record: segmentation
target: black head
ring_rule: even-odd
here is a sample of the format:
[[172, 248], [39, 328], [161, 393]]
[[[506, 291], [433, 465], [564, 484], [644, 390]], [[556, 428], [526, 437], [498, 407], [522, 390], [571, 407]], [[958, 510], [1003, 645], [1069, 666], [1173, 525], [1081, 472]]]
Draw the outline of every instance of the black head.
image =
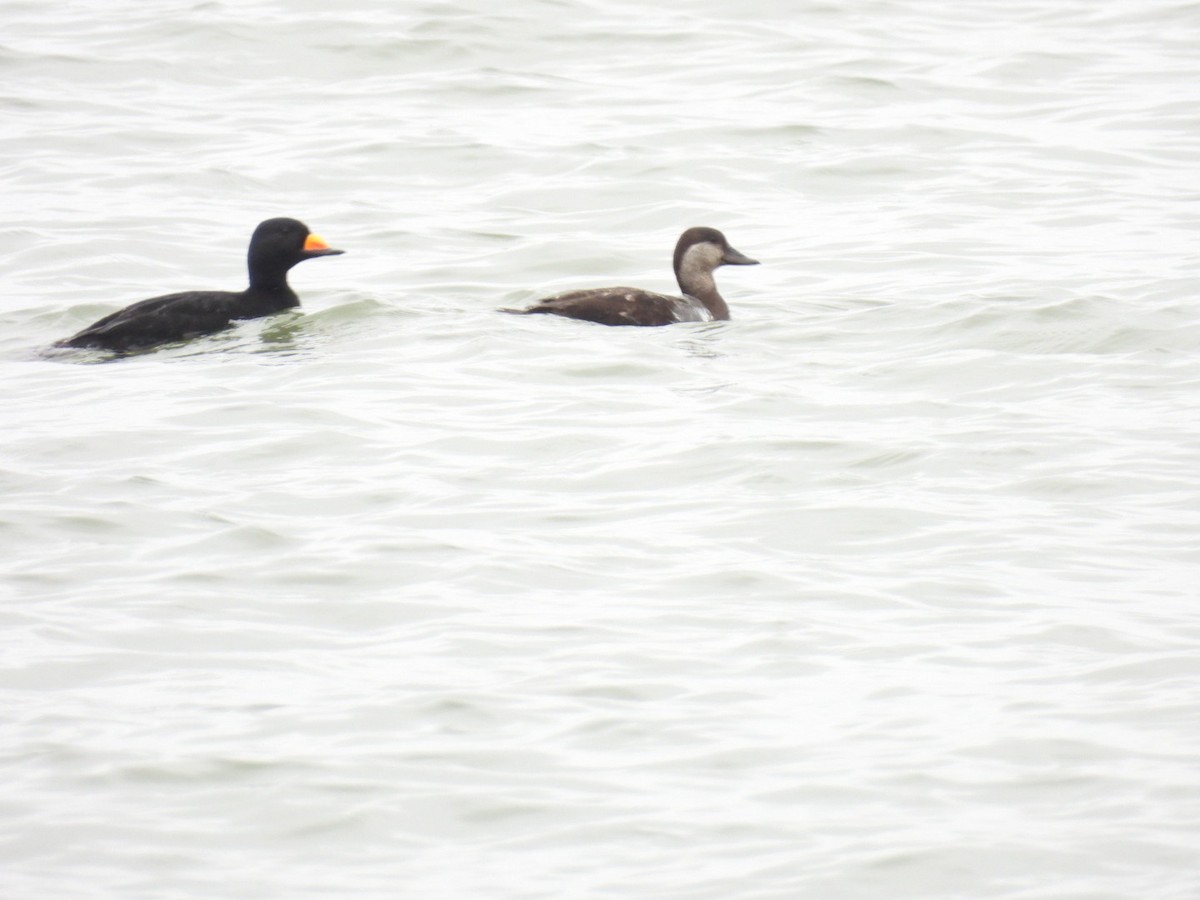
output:
[[263, 274], [285, 272], [300, 261], [321, 256], [337, 255], [345, 252], [328, 247], [324, 240], [310, 232], [306, 225], [296, 219], [281, 217], [266, 220], [259, 224], [251, 237], [248, 254], [249, 267], [252, 274], [259, 272]]
[[678, 277], [684, 259], [691, 248], [703, 245], [708, 252], [704, 254], [710, 261], [711, 269], [725, 264], [742, 265], [757, 265], [758, 261], [748, 257], [731, 247], [723, 234], [714, 228], [706, 227], [692, 227], [683, 232], [676, 245], [673, 261], [674, 269]]

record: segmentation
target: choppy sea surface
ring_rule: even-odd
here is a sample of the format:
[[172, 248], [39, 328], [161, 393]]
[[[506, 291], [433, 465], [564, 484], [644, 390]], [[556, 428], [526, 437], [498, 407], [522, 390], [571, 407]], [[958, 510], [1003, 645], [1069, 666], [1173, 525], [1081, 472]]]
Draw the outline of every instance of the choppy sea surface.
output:
[[[606, 2], [597, 1], [0, 2], [0, 373], [0, 894], [3, 898], [1067, 898], [1192, 900], [1200, 890], [1200, 3], [1157, 0]], [[258, 220], [295, 215], [345, 253], [292, 270], [303, 309], [127, 359], [44, 352], [49, 343], [134, 300], [183, 289], [243, 287], [245, 243]], [[495, 312], [567, 288], [629, 284], [670, 291], [674, 238], [689, 225], [713, 225], [762, 266], [718, 272], [733, 321], [637, 330]]]

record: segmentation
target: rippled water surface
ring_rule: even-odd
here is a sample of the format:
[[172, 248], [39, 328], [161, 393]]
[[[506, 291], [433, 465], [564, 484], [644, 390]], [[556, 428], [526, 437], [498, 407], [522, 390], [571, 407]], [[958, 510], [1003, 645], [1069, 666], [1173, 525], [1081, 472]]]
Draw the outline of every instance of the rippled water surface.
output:
[[[2, 583], [0, 895], [6, 898], [1168, 898], [1200, 897], [1200, 243], [1200, 4], [1167, 0], [630, 4], [595, 0], [108, 3], [0, 1], [1, 372], [0, 525]], [[186, 288], [240, 288], [249, 231], [269, 215], [296, 215], [346, 254], [294, 269], [302, 310], [122, 360], [43, 352], [52, 341], [133, 300]], [[628, 283], [668, 291], [674, 238], [688, 225], [714, 225], [762, 266], [719, 271], [732, 322], [630, 330], [494, 311], [568, 288]]]

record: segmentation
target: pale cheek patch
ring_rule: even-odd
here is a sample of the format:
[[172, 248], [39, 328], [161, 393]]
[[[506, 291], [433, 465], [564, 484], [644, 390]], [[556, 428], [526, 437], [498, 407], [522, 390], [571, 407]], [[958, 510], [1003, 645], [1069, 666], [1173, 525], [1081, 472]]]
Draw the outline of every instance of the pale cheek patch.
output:
[[712, 271], [719, 266], [723, 257], [723, 251], [714, 244], [706, 242], [689, 247], [685, 252], [680, 267], [680, 274], [683, 279], [690, 281], [700, 279], [710, 279]]

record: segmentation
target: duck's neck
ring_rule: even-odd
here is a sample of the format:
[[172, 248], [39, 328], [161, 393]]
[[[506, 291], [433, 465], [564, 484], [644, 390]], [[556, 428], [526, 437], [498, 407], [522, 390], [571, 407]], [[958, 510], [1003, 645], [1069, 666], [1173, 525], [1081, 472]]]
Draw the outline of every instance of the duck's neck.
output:
[[277, 281], [267, 281], [251, 278], [250, 285], [242, 294], [241, 305], [247, 307], [246, 311], [254, 316], [268, 316], [272, 313], [281, 312], [300, 305], [300, 299], [292, 288], [288, 287], [287, 276]]
[[249, 268], [249, 288], [244, 294], [257, 307], [267, 311], [283, 310], [299, 305], [299, 298], [289, 286], [287, 280], [288, 267], [251, 260]]
[[730, 320], [729, 308], [717, 289], [712, 269], [702, 266], [690, 265], [686, 256], [677, 274], [677, 281], [682, 292], [697, 299], [708, 309], [714, 320]]

